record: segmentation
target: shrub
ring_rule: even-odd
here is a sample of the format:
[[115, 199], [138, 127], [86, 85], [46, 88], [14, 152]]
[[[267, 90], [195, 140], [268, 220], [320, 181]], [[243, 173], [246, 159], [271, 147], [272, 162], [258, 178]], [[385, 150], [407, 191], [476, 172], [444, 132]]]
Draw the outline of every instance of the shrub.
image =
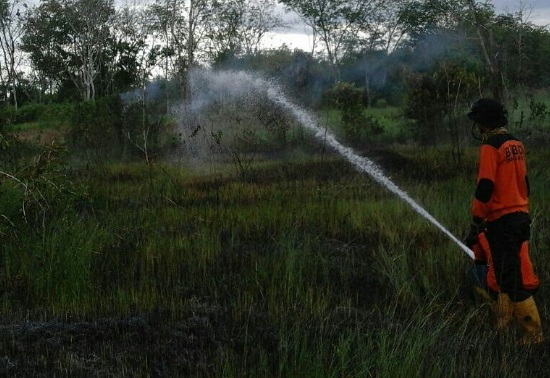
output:
[[69, 142], [74, 151], [86, 151], [92, 153], [94, 157], [100, 160], [120, 155], [121, 149], [124, 143], [122, 132], [122, 119], [123, 109], [122, 102], [118, 96], [111, 96], [92, 101], [81, 102], [76, 104], [73, 112], [71, 123], [71, 130], [69, 134]]
[[15, 123], [16, 115], [15, 108], [11, 106], [2, 106], [4, 107], [0, 107], [0, 131], [1, 131], [6, 128], [5, 127]]
[[73, 104], [26, 104], [17, 109], [12, 106], [6, 106], [0, 109], [0, 123], [4, 125], [30, 123], [34, 122], [59, 123], [64, 123], [68, 121], [72, 115], [73, 108]]
[[46, 105], [40, 104], [28, 104], [30, 105], [21, 106], [15, 114], [15, 123], [17, 124], [21, 123], [34, 122], [38, 121], [41, 117], [45, 109]]
[[333, 106], [341, 112], [341, 117], [342, 127], [346, 138], [355, 143], [372, 140], [374, 136], [381, 134], [384, 130], [379, 121], [373, 117], [367, 117], [364, 113], [365, 110], [363, 102], [365, 97], [365, 89], [356, 87], [354, 84], [346, 83], [337, 83], [331, 90], [326, 93], [328, 104]]

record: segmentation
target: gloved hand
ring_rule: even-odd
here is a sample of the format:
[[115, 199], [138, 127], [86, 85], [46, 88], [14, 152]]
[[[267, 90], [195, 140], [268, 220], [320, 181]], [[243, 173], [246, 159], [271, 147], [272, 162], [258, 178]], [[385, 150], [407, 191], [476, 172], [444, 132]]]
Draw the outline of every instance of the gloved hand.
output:
[[473, 248], [471, 247], [478, 243], [478, 235], [483, 231], [484, 227], [483, 228], [481, 224], [474, 224], [472, 223], [466, 236], [464, 239], [464, 244], [469, 248]]

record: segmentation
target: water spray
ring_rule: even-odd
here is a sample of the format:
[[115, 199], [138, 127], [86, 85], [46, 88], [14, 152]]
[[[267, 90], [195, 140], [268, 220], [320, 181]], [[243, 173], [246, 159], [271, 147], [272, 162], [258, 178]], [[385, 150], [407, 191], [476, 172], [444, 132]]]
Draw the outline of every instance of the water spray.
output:
[[361, 171], [370, 175], [376, 181], [384, 186], [393, 193], [397, 195], [412, 207], [416, 211], [444, 233], [453, 241], [468, 255], [473, 259], [474, 255], [473, 251], [458, 239], [429, 213], [404, 191], [391, 181], [375, 163], [369, 159], [358, 155], [350, 148], [343, 145], [337, 141], [333, 134], [326, 130], [319, 128], [313, 116], [289, 101], [280, 91], [275, 88], [269, 87], [268, 92], [269, 98], [287, 109], [294, 115], [303, 126], [313, 131], [316, 137], [324, 140]]
[[386, 176], [380, 167], [371, 160], [356, 153], [350, 148], [343, 145], [338, 141], [331, 132], [318, 126], [317, 120], [311, 113], [295, 104], [288, 99], [282, 90], [275, 84], [261, 78], [257, 78], [252, 75], [241, 71], [237, 72], [226, 72], [209, 73], [209, 77], [218, 85], [222, 83], [230, 87], [225, 89], [225, 95], [229, 93], [234, 94], [238, 91], [237, 86], [244, 86], [245, 92], [240, 93], [241, 97], [243, 94], [250, 95], [250, 90], [259, 91], [267, 91], [267, 95], [270, 100], [288, 110], [297, 120], [302, 126], [314, 132], [315, 137], [327, 143], [357, 168], [362, 172], [367, 173], [377, 182], [399, 197], [412, 207], [415, 211], [434, 225], [454, 242], [470, 257], [474, 259], [474, 252], [464, 244], [405, 192], [401, 189]]

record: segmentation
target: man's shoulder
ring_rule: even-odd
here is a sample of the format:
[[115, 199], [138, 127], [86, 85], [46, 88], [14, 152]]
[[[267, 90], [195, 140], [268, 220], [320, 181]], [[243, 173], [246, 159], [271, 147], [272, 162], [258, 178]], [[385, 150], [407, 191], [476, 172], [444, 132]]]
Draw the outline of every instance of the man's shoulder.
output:
[[487, 139], [483, 144], [488, 145], [495, 148], [496, 149], [498, 149], [503, 145], [508, 142], [513, 141], [522, 143], [521, 142], [521, 141], [513, 135], [509, 133], [501, 133], [503, 134], [499, 134], [493, 135]]

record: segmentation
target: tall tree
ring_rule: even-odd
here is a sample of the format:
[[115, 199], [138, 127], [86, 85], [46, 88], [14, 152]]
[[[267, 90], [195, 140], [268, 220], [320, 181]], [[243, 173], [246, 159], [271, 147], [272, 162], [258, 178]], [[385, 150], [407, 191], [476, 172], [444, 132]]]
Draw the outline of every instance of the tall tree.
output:
[[501, 62], [503, 55], [502, 47], [496, 42], [494, 34], [494, 22], [495, 16], [493, 4], [483, 3], [477, 3], [476, 0], [464, 0], [469, 13], [469, 17], [470, 21], [473, 26], [476, 33], [480, 48], [490, 80], [491, 91], [494, 98], [504, 102], [506, 88], [505, 86]]
[[212, 14], [212, 1], [206, 0], [157, 0], [149, 8], [152, 15], [155, 29], [159, 35], [163, 37], [165, 46], [164, 53], [167, 58], [166, 63], [172, 65], [172, 71], [179, 77], [184, 98], [188, 96], [187, 85], [187, 75], [189, 68], [195, 65], [204, 39], [207, 34]]
[[214, 3], [215, 9], [213, 23], [210, 34], [211, 55], [218, 58], [228, 55], [238, 55], [242, 53], [250, 55], [258, 52], [266, 33], [278, 27], [284, 26], [280, 16], [275, 13], [275, 0], [219, 0]]
[[501, 14], [496, 17], [494, 23], [494, 38], [501, 47], [503, 57], [502, 62], [502, 70], [506, 76], [507, 81], [513, 86], [540, 85], [544, 85], [544, 78], [548, 76], [548, 70], [538, 70], [548, 64], [548, 41], [550, 37], [550, 31], [542, 27], [534, 25], [529, 22], [524, 10], [520, 9], [518, 12], [511, 14]]
[[95, 98], [96, 92], [95, 83], [100, 71], [105, 47], [110, 41], [111, 23], [114, 18], [115, 12], [113, 0], [45, 0], [33, 11], [27, 19], [24, 38], [24, 50], [29, 52], [33, 66], [43, 74], [50, 81], [50, 87], [55, 84], [60, 85], [66, 77], [73, 83], [81, 98], [87, 100]]
[[160, 41], [152, 30], [153, 21], [149, 12], [142, 7], [128, 6], [118, 7], [111, 34], [112, 42], [108, 44], [102, 73], [103, 79], [116, 92], [126, 91], [134, 87], [144, 88], [156, 65], [161, 51]]
[[414, 46], [425, 38], [426, 35], [440, 34], [444, 30], [455, 30], [460, 21], [463, 16], [464, 5], [463, 0], [403, 0], [399, 6], [399, 19], [405, 32], [407, 33], [409, 45]]
[[368, 104], [370, 108], [372, 97], [372, 81], [377, 80], [381, 86], [385, 85], [387, 74], [386, 66], [390, 58], [391, 52], [399, 46], [403, 38], [404, 32], [399, 17], [399, 11], [401, 4], [404, 0], [371, 0], [358, 19], [359, 27], [359, 32], [356, 39], [350, 39], [347, 53], [352, 55], [352, 57], [360, 57], [363, 65], [364, 73], [364, 82]]
[[23, 18], [27, 8], [20, 0], [15, 0], [11, 1], [5, 0], [0, 0], [0, 46], [2, 53], [2, 64], [0, 71], [0, 82], [5, 90], [4, 96], [7, 101], [9, 96], [12, 103], [17, 109], [18, 104], [17, 91], [17, 83], [19, 75], [19, 70], [22, 60], [22, 56], [19, 47], [20, 39], [23, 34]]
[[324, 46], [328, 59], [335, 71], [336, 76], [339, 77], [338, 67], [341, 59], [346, 47], [346, 42], [356, 38], [361, 29], [361, 22], [365, 14], [369, 13], [372, 3], [371, 1], [357, 0], [281, 0], [280, 2], [286, 5], [287, 9], [295, 11], [320, 39]]
[[439, 38], [445, 34], [448, 38], [452, 36], [466, 44], [470, 40], [476, 40], [479, 48], [479, 55], [485, 65], [486, 75], [489, 80], [489, 89], [494, 97], [502, 100], [505, 96], [505, 85], [502, 64], [504, 53], [502, 45], [495, 39], [495, 12], [493, 4], [489, 1], [471, 0], [408, 0], [400, 13], [406, 31], [409, 37], [410, 44], [414, 49], [429, 38]]
[[110, 38], [111, 26], [115, 13], [114, 0], [65, 0], [65, 16], [70, 29], [69, 42], [66, 46], [66, 50], [69, 54], [69, 59], [73, 61], [72, 65], [77, 70], [70, 70], [69, 74], [82, 96], [84, 100], [94, 99], [96, 91], [95, 81], [99, 74], [103, 56], [104, 49]]
[[37, 80], [41, 86], [41, 92], [51, 95], [56, 91], [63, 81], [66, 76], [65, 61], [65, 54], [62, 47], [66, 36], [69, 32], [68, 27], [63, 17], [58, 17], [63, 11], [63, 6], [58, 0], [46, 0], [41, 2], [39, 6], [31, 9], [26, 21], [22, 49], [28, 53], [32, 66], [38, 77]]

